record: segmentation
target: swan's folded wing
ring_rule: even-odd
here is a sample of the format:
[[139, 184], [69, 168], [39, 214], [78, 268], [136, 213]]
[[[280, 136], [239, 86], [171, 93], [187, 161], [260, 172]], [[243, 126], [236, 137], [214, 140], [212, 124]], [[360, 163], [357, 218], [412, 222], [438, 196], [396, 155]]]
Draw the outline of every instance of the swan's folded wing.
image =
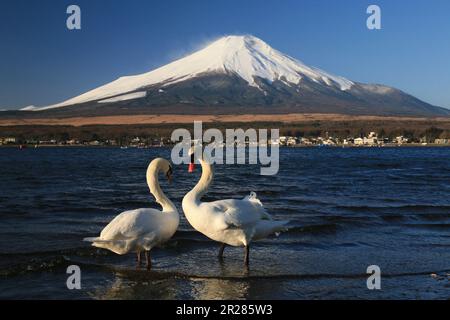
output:
[[232, 199], [228, 200], [224, 200], [218, 201], [211, 203], [212, 207], [219, 215], [222, 229], [235, 228], [241, 228], [249, 226], [256, 225], [263, 217], [265, 215], [263, 207], [256, 205], [252, 202], [245, 199], [243, 200]]
[[251, 192], [249, 196], [244, 197], [243, 201], [249, 201], [254, 207], [257, 212], [261, 215], [261, 219], [264, 220], [272, 220], [272, 216], [267, 212], [262, 203], [257, 197], [257, 196], [255, 192]]
[[139, 238], [154, 231], [159, 228], [160, 222], [162, 216], [161, 212], [155, 209], [147, 208], [132, 210], [123, 212], [114, 218], [101, 232], [100, 236], [97, 240], [109, 241], [112, 240], [127, 240]]

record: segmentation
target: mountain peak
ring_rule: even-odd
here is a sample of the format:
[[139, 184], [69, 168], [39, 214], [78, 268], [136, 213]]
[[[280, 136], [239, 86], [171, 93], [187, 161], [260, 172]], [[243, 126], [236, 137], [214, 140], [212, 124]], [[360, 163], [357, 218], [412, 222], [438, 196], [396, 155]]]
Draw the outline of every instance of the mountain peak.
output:
[[316, 68], [309, 67], [300, 61], [290, 57], [274, 49], [262, 40], [251, 35], [230, 35], [219, 38], [204, 48], [185, 57], [149, 72], [138, 75], [122, 77], [110, 83], [58, 104], [42, 108], [35, 108], [39, 110], [53, 108], [105, 99], [135, 91], [153, 85], [158, 85], [162, 88], [172, 84], [190, 79], [208, 73], [222, 73], [236, 75], [246, 81], [251, 86], [259, 88], [256, 80], [261, 79], [271, 82], [279, 80], [288, 85], [298, 85], [305, 78], [317, 83], [338, 88], [344, 91], [352, 88], [353, 82], [344, 78], [332, 75]]
[[255, 78], [261, 78], [272, 82], [276, 80], [280, 80], [286, 83], [298, 85], [303, 78], [307, 78], [315, 82], [319, 82], [338, 87], [342, 90], [348, 90], [353, 84], [351, 81], [344, 78], [332, 75], [316, 68], [309, 67], [302, 62], [280, 52], [274, 49], [264, 41], [252, 35], [231, 35], [222, 37], [205, 48], [192, 55], [197, 55], [207, 58], [210, 64], [208, 69], [212, 69], [224, 71], [236, 74], [248, 82], [249, 85], [258, 87]]
[[147, 112], [154, 112], [158, 109], [167, 112], [172, 107], [179, 112], [185, 112], [185, 106], [195, 111], [199, 105], [207, 108], [197, 109], [202, 112], [210, 108], [229, 112], [230, 108], [238, 107], [259, 108], [276, 113], [282, 110], [308, 112], [406, 115], [447, 115], [450, 111], [432, 106], [398, 90], [386, 86], [357, 83], [310, 66], [275, 49], [262, 40], [251, 35], [228, 35], [215, 40], [200, 50], [149, 72], [137, 75], [121, 77], [114, 81], [56, 105], [40, 108], [28, 107], [23, 110], [37, 111], [75, 105], [75, 108], [68, 108], [68, 112], [110, 112], [126, 112], [135, 112], [139, 108]]
[[227, 35], [222, 37], [211, 43], [208, 47], [212, 45], [224, 46], [229, 49], [234, 50], [232, 49], [238, 50], [244, 47], [248, 48], [258, 46], [265, 46], [270, 48], [270, 46], [262, 40], [252, 35], [247, 34], [245, 35]]

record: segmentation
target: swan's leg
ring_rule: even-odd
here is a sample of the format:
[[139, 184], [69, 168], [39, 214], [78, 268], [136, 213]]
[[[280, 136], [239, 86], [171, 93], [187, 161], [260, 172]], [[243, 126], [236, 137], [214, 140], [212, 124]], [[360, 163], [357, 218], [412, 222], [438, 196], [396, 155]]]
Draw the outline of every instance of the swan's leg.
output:
[[152, 266], [151, 261], [151, 259], [149, 251], [145, 251], [146, 264], [147, 270], [150, 270]]
[[219, 250], [218, 256], [219, 260], [222, 260], [223, 259], [223, 255], [226, 244], [224, 243], [222, 243]]
[[137, 267], [139, 268], [141, 265], [141, 251], [139, 250], [136, 251], [137, 255]]
[[249, 245], [248, 245], [244, 247], [245, 251], [245, 253], [244, 262], [245, 266], [249, 266]]

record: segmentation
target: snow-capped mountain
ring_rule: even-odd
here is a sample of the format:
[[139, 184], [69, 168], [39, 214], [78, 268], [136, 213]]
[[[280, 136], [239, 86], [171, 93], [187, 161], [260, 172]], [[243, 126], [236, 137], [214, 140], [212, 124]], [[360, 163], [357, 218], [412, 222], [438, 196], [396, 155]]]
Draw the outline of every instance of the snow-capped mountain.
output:
[[143, 74], [122, 77], [112, 82], [60, 103], [44, 107], [28, 107], [23, 109], [36, 111], [71, 107], [72, 112], [88, 110], [94, 108], [96, 113], [117, 108], [128, 111], [151, 112], [157, 110], [160, 114], [165, 110], [170, 113], [186, 111], [194, 113], [197, 105], [202, 113], [206, 112], [205, 107], [211, 106], [211, 112], [229, 111], [236, 108], [263, 111], [269, 107], [271, 112], [332, 112], [341, 113], [431, 115], [448, 114], [447, 110], [429, 105], [396, 89], [380, 85], [368, 85], [354, 82], [307, 65], [274, 49], [263, 41], [253, 36], [225, 36], [196, 52], [152, 71]]

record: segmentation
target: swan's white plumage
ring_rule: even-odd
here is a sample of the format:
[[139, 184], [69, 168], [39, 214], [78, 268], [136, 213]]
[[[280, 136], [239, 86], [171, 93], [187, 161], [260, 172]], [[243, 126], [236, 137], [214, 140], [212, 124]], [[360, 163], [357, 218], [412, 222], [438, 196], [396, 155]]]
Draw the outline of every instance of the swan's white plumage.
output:
[[118, 254], [124, 254], [133, 250], [142, 251], [149, 251], [155, 246], [166, 241], [171, 238], [178, 223], [177, 217], [173, 214], [167, 215], [156, 209], [146, 208], [123, 212], [114, 218], [102, 231], [99, 238], [87, 238], [97, 247], [108, 249]]
[[229, 199], [210, 202], [200, 202], [201, 196], [206, 193], [213, 179], [213, 173], [211, 165], [203, 160], [199, 160], [202, 167], [202, 177], [196, 186], [184, 197], [182, 202], [183, 210], [187, 219], [194, 229], [202, 233], [211, 239], [233, 246], [246, 246], [253, 240], [264, 238], [271, 234], [281, 231], [286, 228], [287, 221], [274, 221], [266, 211], [260, 200], [256, 196], [254, 192], [243, 199]]
[[123, 212], [114, 218], [101, 232], [100, 237], [88, 238], [83, 239], [92, 243], [93, 246], [110, 250], [118, 254], [125, 254], [131, 251], [149, 251], [154, 247], [170, 239], [177, 229], [179, 222], [179, 215], [177, 209], [173, 204], [162, 192], [159, 186], [157, 177], [159, 171], [166, 171], [171, 167], [166, 159], [157, 158], [151, 162], [147, 170], [147, 181], [152, 194], [154, 195], [158, 203], [163, 207], [163, 211], [151, 208], [143, 208]]

